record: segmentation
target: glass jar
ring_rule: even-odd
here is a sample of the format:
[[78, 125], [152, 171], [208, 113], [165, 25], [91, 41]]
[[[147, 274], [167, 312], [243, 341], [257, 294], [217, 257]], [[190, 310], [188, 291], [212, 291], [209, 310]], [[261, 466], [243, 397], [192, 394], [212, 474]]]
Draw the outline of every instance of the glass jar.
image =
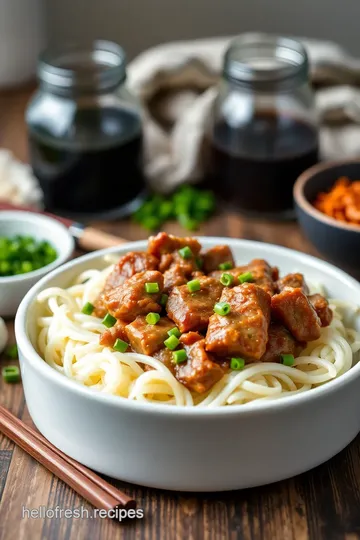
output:
[[307, 53], [300, 43], [292, 39], [260, 34], [244, 34], [233, 41], [225, 55], [223, 73], [209, 131], [210, 139], [207, 174], [211, 187], [227, 201], [246, 213], [271, 217], [293, 218], [293, 185], [299, 174], [318, 161], [318, 129], [313, 96], [309, 81], [309, 69]]
[[89, 49], [73, 48], [57, 52], [47, 51], [40, 57], [38, 67], [39, 88], [29, 104], [26, 115], [28, 129], [30, 157], [34, 173], [39, 180], [44, 196], [45, 207], [49, 211], [70, 217], [86, 220], [94, 218], [111, 219], [129, 214], [139, 206], [145, 193], [145, 184], [142, 168], [142, 130], [140, 106], [125, 88], [126, 70], [124, 50], [113, 42], [97, 41]]

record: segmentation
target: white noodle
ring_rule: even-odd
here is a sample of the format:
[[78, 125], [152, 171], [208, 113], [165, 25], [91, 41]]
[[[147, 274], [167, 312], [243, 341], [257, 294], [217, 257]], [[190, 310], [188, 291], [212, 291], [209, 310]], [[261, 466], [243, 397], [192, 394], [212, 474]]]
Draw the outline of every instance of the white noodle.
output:
[[[74, 284], [67, 289], [53, 287], [41, 292], [37, 299], [39, 305], [37, 349], [46, 362], [65, 376], [98, 392], [120, 396], [133, 400], [149, 403], [160, 403], [185, 407], [216, 407], [235, 404], [245, 405], [255, 401], [259, 403], [303, 392], [336, 378], [350, 369], [354, 361], [354, 356], [360, 349], [360, 334], [352, 328], [346, 328], [343, 323], [344, 308], [355, 317], [359, 315], [359, 308], [339, 300], [331, 299], [330, 305], [335, 315], [330, 326], [322, 329], [319, 340], [310, 342], [292, 367], [277, 363], [261, 362], [246, 365], [242, 371], [230, 371], [207, 392], [201, 396], [191, 392], [180, 383], [165, 365], [155, 358], [135, 353], [120, 353], [99, 344], [99, 335], [105, 330], [99, 318], [85, 314], [80, 311], [87, 302], [94, 302], [104, 285], [106, 278], [113, 269], [112, 265], [103, 270], [90, 269], [79, 275]], [[147, 371], [143, 367], [147, 365], [154, 369]]]

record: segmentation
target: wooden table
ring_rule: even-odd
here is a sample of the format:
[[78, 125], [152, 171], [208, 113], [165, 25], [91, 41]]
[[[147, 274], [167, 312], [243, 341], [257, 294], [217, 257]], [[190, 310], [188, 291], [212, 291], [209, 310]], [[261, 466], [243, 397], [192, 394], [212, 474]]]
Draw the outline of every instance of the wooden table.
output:
[[[332, 460], [310, 472], [289, 480], [263, 487], [227, 493], [199, 494], [175, 493], [129, 485], [119, 482], [119, 486], [136, 498], [139, 507], [144, 509], [144, 519], [120, 525], [107, 519], [22, 519], [22, 507], [37, 509], [43, 505], [49, 508], [76, 508], [82, 505], [91, 512], [91, 507], [69, 488], [0, 434], [0, 540], [49, 540], [141, 539], [148, 540], [173, 540], [177, 539], [200, 540], [240, 539], [245, 540], [336, 540], [341, 539], [352, 540], [360, 538], [360, 437]], [[236, 215], [222, 213], [202, 228], [199, 234], [253, 239], [277, 244], [316, 254], [303, 237], [296, 224], [272, 223], [248, 220]], [[23, 113], [29, 94], [29, 88], [22, 91], [0, 93], [0, 145], [9, 148], [21, 159], [27, 158]], [[7, 385], [0, 381], [0, 402], [27, 423], [32, 423], [25, 404], [21, 385]], [[99, 227], [132, 240], [146, 238], [144, 231], [128, 222], [110, 223], [98, 223]], [[165, 228], [170, 232], [183, 232], [174, 224]], [[0, 357], [0, 363], [5, 365], [7, 361]], [[266, 460], [266, 447], [262, 452]], [[12, 321], [7, 324], [12, 330]]]

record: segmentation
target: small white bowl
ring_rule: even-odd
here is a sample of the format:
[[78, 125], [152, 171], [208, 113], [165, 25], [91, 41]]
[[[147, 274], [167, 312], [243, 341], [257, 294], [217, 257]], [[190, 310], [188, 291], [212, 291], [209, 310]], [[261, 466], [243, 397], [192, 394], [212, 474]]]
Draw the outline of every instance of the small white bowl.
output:
[[75, 247], [73, 238], [66, 227], [61, 223], [47, 216], [23, 211], [0, 211], [0, 237], [13, 237], [17, 235], [27, 236], [31, 236], [40, 241], [48, 241], [56, 250], [58, 255], [55, 261], [48, 265], [35, 271], [14, 276], [0, 277], [0, 316], [5, 317], [10, 317], [14, 316], [21, 301], [30, 288], [41, 278], [68, 260], [71, 256]]
[[[122, 255], [129, 251], [146, 249], [146, 242], [137, 242], [86, 255], [71, 262], [42, 279], [25, 297], [18, 311], [15, 326], [24, 391], [30, 415], [40, 432], [58, 448], [85, 465], [101, 473], [129, 482], [162, 489], [193, 491], [218, 491], [252, 487], [285, 479], [311, 469], [329, 459], [345, 447], [360, 432], [360, 362], [342, 376], [317, 388], [275, 401], [220, 407], [216, 409], [148, 404], [99, 393], [65, 377], [47, 364], [35, 350], [36, 334], [36, 299], [40, 291], [53, 286], [68, 287], [79, 274], [89, 268], [104, 268], [104, 254]], [[274, 245], [223, 238], [199, 238], [205, 248], [226, 242], [231, 247], [238, 265], [255, 258], [265, 258], [272, 265], [277, 265], [282, 273], [297, 271], [304, 273], [310, 282], [323, 284], [329, 296], [360, 305], [360, 283], [333, 266], [308, 255]]]

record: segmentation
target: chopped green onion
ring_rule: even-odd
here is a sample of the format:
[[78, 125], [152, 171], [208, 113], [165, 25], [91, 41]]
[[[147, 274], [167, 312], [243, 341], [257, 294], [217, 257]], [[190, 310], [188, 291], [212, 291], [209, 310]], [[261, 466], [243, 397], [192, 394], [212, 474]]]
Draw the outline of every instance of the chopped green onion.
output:
[[202, 269], [203, 265], [203, 259], [202, 261], [201, 257], [197, 257], [196, 260], [196, 264], [199, 269]]
[[114, 326], [117, 320], [116, 318], [111, 315], [112, 314], [107, 313], [103, 320], [102, 319], [102, 323], [105, 327], [110, 328]]
[[205, 221], [214, 213], [216, 206], [216, 200], [214, 194], [210, 191], [201, 190], [189, 185], [183, 185], [176, 189], [174, 193], [166, 197], [158, 194], [151, 194], [133, 214], [133, 220], [149, 230], [159, 229], [164, 222], [175, 218], [185, 228], [189, 230], [195, 230], [201, 223]]
[[186, 259], [190, 259], [193, 255], [191, 248], [189, 246], [185, 246], [184, 248], [179, 249], [179, 253], [182, 258]]
[[244, 368], [245, 364], [245, 360], [241, 358], [231, 358], [230, 364], [230, 368], [233, 370], [240, 370]]
[[157, 313], [151, 312], [146, 315], [146, 322], [151, 325], [156, 325], [159, 320], [160, 320], [160, 315]]
[[30, 261], [26, 260], [21, 263], [21, 269], [23, 273], [27, 273], [32, 271], [34, 269], [32, 263]]
[[160, 300], [160, 304], [161, 306], [166, 307], [166, 306], [168, 299], [168, 295], [166, 294], [162, 294]]
[[186, 229], [190, 231], [194, 231], [198, 229], [199, 225], [199, 223], [197, 220], [190, 217], [186, 214], [181, 214], [177, 217], [181, 225]]
[[53, 262], [57, 257], [57, 251], [51, 246], [49, 242], [43, 241], [40, 242], [33, 238], [28, 236], [18, 235], [12, 238], [0, 237], [0, 276], [10, 276], [23, 274], [35, 271]]
[[171, 200], [164, 200], [158, 209], [158, 214], [162, 221], [166, 220], [172, 217], [173, 211], [173, 204]]
[[176, 351], [173, 352], [173, 362], [177, 364], [179, 364], [185, 362], [187, 359], [187, 354], [185, 350], [183, 349]]
[[174, 335], [172, 335], [164, 341], [164, 344], [168, 349], [173, 350], [178, 346], [180, 342], [178, 338]]
[[234, 280], [234, 278], [231, 274], [227, 273], [223, 273], [221, 276], [220, 281], [224, 286], [231, 286]]
[[188, 282], [187, 283], [188, 290], [191, 292], [195, 292], [200, 290], [201, 289], [201, 285], [199, 280], [197, 279], [195, 279]]
[[215, 304], [213, 310], [216, 314], [223, 316], [225, 316], [229, 314], [231, 309], [229, 304], [224, 302], [219, 302]]
[[5, 356], [9, 358], [14, 359], [18, 358], [18, 348], [16, 344], [12, 344], [7, 347], [5, 351]]
[[282, 363], [285, 365], [290, 367], [294, 365], [295, 360], [294, 355], [290, 354], [283, 354], [281, 355]]
[[2, 369], [2, 374], [3, 380], [7, 383], [16, 383], [20, 381], [20, 372], [18, 367], [16, 366], [7, 366]]
[[239, 279], [240, 283], [251, 282], [253, 281], [253, 276], [251, 272], [247, 272], [238, 276], [238, 281]]
[[83, 306], [82, 311], [82, 313], [87, 315], [91, 315], [93, 312], [95, 308], [95, 307], [92, 303], [88, 302]]
[[232, 265], [231, 261], [227, 261], [229, 262], [226, 262], [219, 264], [218, 268], [221, 270], [229, 270], [233, 268], [233, 263]]
[[156, 230], [156, 229], [160, 228], [162, 222], [161, 221], [157, 216], [147, 216], [141, 221], [141, 225], [146, 229], [150, 231]]
[[157, 293], [160, 291], [159, 286], [160, 285], [156, 282], [147, 282], [149, 283], [145, 283], [145, 291], [148, 293]]
[[170, 336], [174, 335], [177, 339], [178, 338], [182, 335], [181, 334], [180, 330], [176, 327], [173, 328], [166, 333]]
[[118, 352], [124, 353], [127, 349], [129, 345], [128, 343], [118, 338], [115, 342], [113, 348], [115, 350]]

